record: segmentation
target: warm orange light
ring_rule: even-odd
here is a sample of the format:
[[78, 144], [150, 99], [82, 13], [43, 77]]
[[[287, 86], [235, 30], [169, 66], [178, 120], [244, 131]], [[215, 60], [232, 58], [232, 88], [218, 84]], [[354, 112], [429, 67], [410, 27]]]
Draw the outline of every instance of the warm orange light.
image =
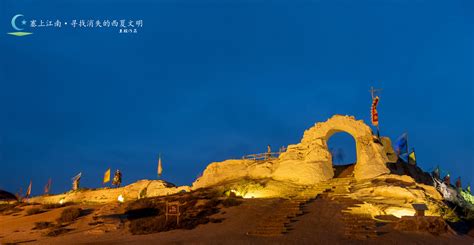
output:
[[245, 194], [233, 189], [229, 192], [236, 194], [234, 195], [239, 197], [246, 198], [253, 198], [266, 197], [261, 192], [257, 191], [247, 191]]
[[401, 218], [403, 216], [413, 216], [415, 215], [415, 211], [410, 209], [393, 209], [387, 212], [387, 213], [395, 216], [399, 218]]

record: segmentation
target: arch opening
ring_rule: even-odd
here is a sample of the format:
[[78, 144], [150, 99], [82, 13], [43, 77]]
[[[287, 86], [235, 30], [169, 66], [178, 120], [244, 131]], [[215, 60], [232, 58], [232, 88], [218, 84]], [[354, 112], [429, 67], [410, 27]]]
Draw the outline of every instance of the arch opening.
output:
[[334, 178], [348, 177], [352, 175], [354, 170], [355, 165], [357, 162], [357, 158], [356, 141], [352, 135], [344, 131], [337, 131], [328, 136], [327, 141], [327, 146], [329, 151], [331, 155], [331, 162], [333, 167], [334, 173]]

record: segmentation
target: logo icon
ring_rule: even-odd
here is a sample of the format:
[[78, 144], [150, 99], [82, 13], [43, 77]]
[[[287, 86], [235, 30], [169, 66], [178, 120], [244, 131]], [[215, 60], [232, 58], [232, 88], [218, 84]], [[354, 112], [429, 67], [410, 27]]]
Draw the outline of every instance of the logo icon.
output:
[[24, 36], [34, 34], [30, 32], [23, 32], [24, 28], [22, 28], [18, 27], [17, 23], [17, 19], [22, 19], [20, 23], [20, 26], [26, 26], [27, 22], [23, 17], [24, 17], [23, 14], [18, 14], [14, 16], [13, 16], [11, 20], [11, 25], [15, 32], [10, 32], [6, 34], [17, 36]]

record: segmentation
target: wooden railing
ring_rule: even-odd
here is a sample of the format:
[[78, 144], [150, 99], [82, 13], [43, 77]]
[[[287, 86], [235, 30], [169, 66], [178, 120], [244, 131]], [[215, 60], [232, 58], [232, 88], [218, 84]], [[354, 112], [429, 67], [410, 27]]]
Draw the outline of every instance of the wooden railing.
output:
[[243, 156], [242, 159], [255, 160], [255, 161], [260, 160], [266, 160], [275, 159], [279, 157], [279, 155], [283, 152], [267, 152], [265, 153], [251, 154]]

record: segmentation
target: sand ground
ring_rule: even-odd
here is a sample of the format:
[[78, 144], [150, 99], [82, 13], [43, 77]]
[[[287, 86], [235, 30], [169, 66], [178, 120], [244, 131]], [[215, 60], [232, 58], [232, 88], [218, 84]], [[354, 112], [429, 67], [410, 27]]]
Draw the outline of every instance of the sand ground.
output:
[[[116, 214], [123, 213], [125, 205], [116, 203], [98, 205], [76, 204], [89, 213], [68, 226], [72, 231], [56, 237], [48, 237], [44, 235], [45, 230], [33, 230], [34, 222], [47, 221], [54, 222], [65, 207], [54, 209], [43, 213], [32, 215], [26, 215], [26, 210], [35, 207], [34, 205], [26, 206], [23, 211], [12, 215], [0, 215], [0, 244], [10, 243], [31, 244], [470, 244], [474, 244], [474, 238], [468, 235], [461, 235], [449, 233], [437, 236], [429, 233], [413, 232], [403, 232], [393, 229], [392, 224], [378, 225], [377, 230], [381, 233], [376, 237], [365, 240], [350, 240], [344, 236], [342, 215], [338, 205], [327, 200], [317, 199], [307, 205], [304, 214], [295, 218], [288, 233], [277, 237], [266, 237], [250, 236], [245, 233], [255, 228], [261, 218], [271, 213], [274, 205], [279, 199], [247, 199], [238, 207], [222, 208], [220, 212], [212, 217], [225, 219], [220, 223], [212, 223], [201, 225], [191, 230], [176, 230], [146, 235], [132, 235], [128, 230], [128, 222]], [[101, 224], [94, 224], [94, 217], [99, 217], [105, 222]]]

